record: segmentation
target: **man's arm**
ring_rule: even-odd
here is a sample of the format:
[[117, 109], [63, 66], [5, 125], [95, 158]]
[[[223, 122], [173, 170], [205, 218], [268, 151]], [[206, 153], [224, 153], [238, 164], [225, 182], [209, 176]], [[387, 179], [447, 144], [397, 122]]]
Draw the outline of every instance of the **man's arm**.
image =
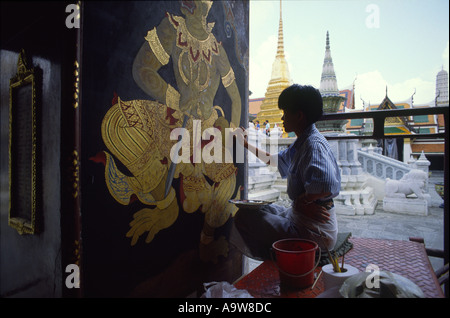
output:
[[[257, 157], [265, 163], [272, 166], [277, 167], [278, 160], [278, 154], [271, 154], [266, 151], [259, 148], [251, 144], [249, 144], [247, 140], [245, 134], [243, 138], [237, 138], [238, 141], [247, 149], [251, 152]], [[245, 131], [245, 128], [241, 127], [242, 130]]]

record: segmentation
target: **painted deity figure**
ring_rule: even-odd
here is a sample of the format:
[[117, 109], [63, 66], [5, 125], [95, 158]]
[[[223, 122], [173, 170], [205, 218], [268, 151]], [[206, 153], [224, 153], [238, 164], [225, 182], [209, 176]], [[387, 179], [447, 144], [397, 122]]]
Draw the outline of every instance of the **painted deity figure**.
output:
[[[206, 215], [200, 238], [200, 253], [203, 259], [216, 261], [218, 255], [227, 255], [228, 243], [224, 237], [214, 240], [214, 230], [222, 225], [238, 210], [227, 200], [240, 197], [239, 190], [235, 195], [237, 167], [233, 163], [213, 162], [180, 162], [174, 165], [170, 155], [171, 150], [178, 141], [170, 138], [171, 131], [176, 128], [183, 128], [190, 133], [183, 135], [181, 143], [190, 143], [191, 154], [194, 146], [204, 147], [202, 140], [191, 141], [189, 137], [200, 122], [202, 132], [211, 127], [219, 129], [224, 136], [227, 127], [239, 127], [241, 112], [241, 97], [235, 81], [235, 76], [225, 50], [212, 33], [214, 23], [205, 22], [213, 1], [181, 1], [181, 11], [184, 16], [178, 16], [168, 13], [158, 26], [149, 31], [133, 63], [133, 77], [138, 86], [154, 100], [121, 100], [118, 95], [102, 121], [102, 137], [109, 151], [105, 151], [105, 180], [111, 194], [119, 203], [126, 205], [137, 199], [148, 206], [135, 213], [126, 237], [131, 238], [131, 245], [135, 245], [141, 236], [146, 235], [145, 242], [150, 243], [158, 232], [171, 226], [178, 217], [179, 209], [177, 195], [184, 212], [191, 213], [199, 209]], [[231, 122], [227, 121], [221, 106], [212, 104], [221, 82], [231, 99]], [[176, 81], [176, 87], [167, 82], [157, 71], [166, 64], [171, 60]], [[130, 171], [131, 176], [123, 174], [116, 165], [116, 158]], [[171, 178], [180, 178], [180, 188], [177, 194], [172, 185]]]

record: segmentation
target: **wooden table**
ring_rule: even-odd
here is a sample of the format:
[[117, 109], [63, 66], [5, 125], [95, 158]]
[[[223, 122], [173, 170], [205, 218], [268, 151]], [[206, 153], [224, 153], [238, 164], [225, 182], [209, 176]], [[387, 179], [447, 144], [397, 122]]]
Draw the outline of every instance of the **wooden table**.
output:
[[[389, 240], [364, 238], [352, 238], [349, 239], [353, 243], [353, 247], [345, 256], [345, 263], [353, 266], [357, 268], [361, 271], [366, 271], [366, 267], [371, 264], [378, 266], [379, 270], [393, 272], [409, 279], [421, 288], [426, 297], [431, 298], [440, 298], [444, 297], [443, 291], [437, 280], [432, 267], [430, 263], [423, 244], [410, 241]], [[313, 289], [309, 287], [302, 289], [293, 289], [284, 286], [280, 286], [280, 281], [278, 271], [275, 265], [272, 261], [265, 261], [251, 272], [237, 281], [234, 286], [239, 289], [245, 289], [253, 296], [257, 298], [272, 298], [276, 297], [285, 298], [313, 298], [321, 294], [324, 290], [324, 285], [321, 276]], [[319, 268], [315, 272], [321, 272]]]

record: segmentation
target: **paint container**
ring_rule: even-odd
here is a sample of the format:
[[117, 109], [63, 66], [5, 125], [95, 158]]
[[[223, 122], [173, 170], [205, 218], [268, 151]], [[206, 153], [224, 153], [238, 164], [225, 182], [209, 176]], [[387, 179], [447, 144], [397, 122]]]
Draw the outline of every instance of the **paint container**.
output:
[[323, 272], [322, 274], [323, 278], [325, 291], [336, 286], [339, 288], [346, 279], [350, 277], [359, 273], [358, 269], [350, 265], [346, 264], [344, 268], [341, 268], [341, 272], [335, 272], [332, 264], [328, 264], [321, 267]]
[[276, 257], [275, 263], [279, 271], [281, 284], [297, 288], [304, 288], [312, 285], [314, 281], [314, 271], [318, 264], [315, 264], [316, 252], [318, 248], [318, 244], [310, 240], [298, 239], [285, 239], [274, 242], [272, 247]]

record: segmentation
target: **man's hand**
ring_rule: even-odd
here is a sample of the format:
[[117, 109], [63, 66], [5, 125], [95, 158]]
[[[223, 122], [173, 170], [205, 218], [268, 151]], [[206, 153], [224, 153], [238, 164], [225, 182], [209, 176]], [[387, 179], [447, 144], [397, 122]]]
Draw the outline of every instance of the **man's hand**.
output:
[[[233, 132], [238, 131], [238, 133], [238, 135], [234, 134], [233, 137], [233, 139], [237, 141], [240, 145], [246, 147], [244, 148], [248, 148], [248, 140], [247, 142], [248, 136], [246, 130], [242, 125], [240, 128], [238, 128], [232, 127], [233, 128]], [[242, 130], [242, 132], [241, 132], [238, 130]], [[229, 125], [231, 126], [231, 124]]]

